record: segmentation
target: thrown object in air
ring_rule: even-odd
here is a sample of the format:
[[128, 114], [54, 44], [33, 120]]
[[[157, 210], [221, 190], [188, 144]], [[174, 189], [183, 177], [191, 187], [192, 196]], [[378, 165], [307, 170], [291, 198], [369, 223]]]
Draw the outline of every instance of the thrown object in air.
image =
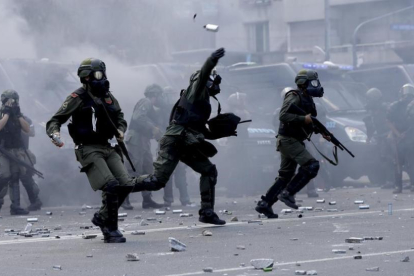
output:
[[219, 26], [217, 25], [212, 24], [208, 24], [203, 27], [208, 31], [213, 32], [218, 32], [219, 28]]

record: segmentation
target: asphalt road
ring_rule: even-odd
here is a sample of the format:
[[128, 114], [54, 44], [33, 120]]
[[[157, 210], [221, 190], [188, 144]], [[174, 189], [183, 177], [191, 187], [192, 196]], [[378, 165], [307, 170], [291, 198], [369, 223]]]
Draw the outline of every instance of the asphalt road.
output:
[[[316, 270], [318, 275], [414, 275], [414, 194], [407, 191], [395, 198], [390, 191], [371, 188], [352, 188], [320, 193], [320, 199], [324, 198], [326, 203], [316, 203], [316, 199], [309, 199], [304, 195], [299, 195], [303, 206], [312, 206], [315, 210], [303, 212], [303, 218], [298, 218], [298, 213], [281, 214], [279, 219], [274, 220], [260, 219], [261, 223], [248, 223], [248, 220], [259, 220], [254, 208], [256, 198], [218, 198], [216, 211], [227, 210], [233, 214], [219, 214], [229, 222], [225, 227], [212, 227], [198, 223], [197, 208], [174, 206], [164, 215], [155, 215], [154, 211], [144, 211], [138, 208], [127, 212], [127, 217], [120, 224], [127, 239], [126, 244], [104, 244], [100, 235], [94, 239], [82, 239], [82, 233], [100, 233], [95, 229], [80, 229], [91, 225], [90, 220], [95, 210], [89, 208], [83, 216], [80, 207], [45, 208], [28, 216], [10, 217], [4, 207], [0, 221], [0, 275], [158, 275], [163, 276], [205, 275], [295, 275], [296, 270]], [[39, 221], [34, 223], [33, 228], [46, 228], [51, 230], [50, 237], [25, 237], [6, 234], [5, 229], [24, 230], [28, 217], [36, 217]], [[250, 259], [269, 258], [274, 259], [273, 271], [269, 272], [254, 269], [250, 264]], [[174, 237], [187, 245], [186, 252], [170, 252], [168, 237]], [[344, 243], [349, 237], [383, 237], [383, 240], [369, 240], [354, 244]], [[172, 213], [173, 208], [182, 210], [195, 216], [184, 218]], [[131, 262], [126, 259], [126, 253], [137, 253], [141, 261]], [[158, 221], [147, 221], [149, 225], [140, 227], [140, 220], [134, 216], [141, 216], [143, 220], [155, 217]], [[360, 210], [354, 200], [364, 200], [364, 204], [369, 204], [370, 209]], [[130, 235], [133, 230], [145, 230], [145, 235]], [[286, 208], [282, 203], [277, 203], [274, 209], [278, 212]], [[214, 236], [203, 236], [202, 231], [207, 228]], [[379, 266], [379, 271], [373, 272], [365, 269]], [[212, 273], [202, 272], [207, 267], [214, 268]], [[388, 212], [388, 203], [392, 203], [392, 216]], [[230, 222], [230, 217], [238, 217], [239, 222]], [[341, 254], [332, 252], [339, 249], [347, 250]], [[410, 262], [400, 262], [408, 255]], [[336, 205], [329, 205], [328, 201], [337, 201]], [[363, 259], [354, 259], [354, 255], [361, 255]], [[337, 212], [328, 212], [328, 209], [337, 209]], [[60, 266], [59, 271], [52, 268], [56, 265]], [[53, 230], [60, 225], [63, 230]], [[54, 212], [50, 217], [46, 211]], [[236, 248], [244, 245], [244, 250]], [[324, 209], [317, 212], [316, 208]]]

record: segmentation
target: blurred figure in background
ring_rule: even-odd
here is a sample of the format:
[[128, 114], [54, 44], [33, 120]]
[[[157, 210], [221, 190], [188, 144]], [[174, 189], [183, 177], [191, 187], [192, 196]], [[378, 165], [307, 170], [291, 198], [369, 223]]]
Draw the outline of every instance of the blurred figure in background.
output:
[[[25, 147], [22, 138], [22, 131], [26, 133], [30, 133], [30, 125], [25, 119], [20, 111], [19, 100], [19, 96], [17, 92], [11, 89], [3, 92], [1, 95], [2, 106], [0, 112], [1, 112], [0, 127], [0, 143], [3, 150], [6, 151], [15, 158], [30, 164], [29, 158], [25, 151]], [[20, 185], [19, 180], [22, 176], [27, 174], [27, 168], [19, 165], [4, 154], [0, 154], [0, 190], [1, 194], [0, 199], [0, 209], [4, 202], [4, 197], [7, 192], [7, 185], [9, 188], [9, 195], [11, 200], [10, 213], [12, 215], [25, 215], [30, 212], [20, 207]]]
[[390, 105], [384, 101], [382, 93], [378, 88], [371, 88], [366, 93], [367, 104], [365, 108], [366, 108], [368, 115], [363, 120], [367, 130], [367, 142], [376, 144], [376, 151], [379, 155], [377, 159], [377, 162], [379, 169], [375, 172], [377, 176], [375, 179], [383, 188], [392, 188], [395, 186], [392, 182], [393, 161], [391, 148], [389, 144], [389, 140], [388, 136], [390, 132], [390, 129], [387, 123], [387, 111]]
[[[158, 84], [152, 84], [146, 88], [144, 93], [145, 97], [139, 100], [135, 106], [131, 119], [128, 132], [126, 136], [126, 144], [130, 153], [132, 160], [137, 171], [133, 172], [129, 164], [126, 165], [128, 169], [129, 174], [135, 176], [152, 173], [153, 169], [153, 156], [151, 152], [151, 139], [159, 140], [162, 136], [163, 132], [158, 122], [158, 115], [156, 112], [154, 106], [163, 106], [162, 98], [163, 90]], [[141, 193], [143, 198], [142, 204], [142, 208], [146, 209], [151, 208], [160, 208], [164, 206], [152, 200], [152, 193], [149, 191], [145, 191]], [[128, 196], [121, 207], [128, 210], [133, 209], [133, 207], [130, 203]]]
[[413, 183], [414, 180], [412, 177], [414, 173], [410, 171], [408, 164], [409, 154], [409, 149], [411, 148], [413, 141], [410, 136], [412, 125], [413, 124], [408, 115], [407, 110], [408, 105], [414, 100], [414, 86], [411, 84], [404, 84], [400, 90], [399, 95], [399, 100], [391, 104], [387, 114], [388, 127], [389, 126], [392, 134], [391, 136], [392, 142], [391, 142], [395, 158], [394, 163], [395, 187], [394, 194], [402, 193], [402, 180], [404, 165]]

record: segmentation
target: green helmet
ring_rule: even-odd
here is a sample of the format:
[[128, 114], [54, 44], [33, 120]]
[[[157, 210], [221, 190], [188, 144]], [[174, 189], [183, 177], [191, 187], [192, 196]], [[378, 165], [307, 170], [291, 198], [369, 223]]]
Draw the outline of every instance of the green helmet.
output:
[[3, 104], [9, 99], [14, 99], [18, 104], [19, 100], [19, 96], [18, 93], [14, 90], [10, 89], [6, 90], [1, 94], [1, 100]]
[[377, 102], [381, 100], [382, 98], [382, 93], [379, 89], [375, 88], [370, 88], [366, 93], [366, 95], [367, 99], [373, 102]]
[[318, 75], [316, 71], [312, 70], [309, 70], [303, 69], [301, 70], [300, 70], [295, 78], [295, 83], [298, 85], [302, 85], [311, 80], [316, 80], [318, 79]]
[[80, 78], [84, 78], [88, 76], [93, 72], [98, 71], [102, 71], [105, 76], [106, 74], [106, 68], [105, 64], [102, 60], [91, 58], [89, 58], [82, 61], [78, 69], [78, 73], [77, 73]]
[[414, 85], [408, 83], [404, 85], [403, 85], [401, 89], [400, 90], [400, 97], [403, 97], [410, 96], [414, 97]]
[[163, 90], [162, 87], [156, 84], [153, 84], [146, 87], [144, 94], [146, 97], [158, 97], [162, 95], [163, 94]]

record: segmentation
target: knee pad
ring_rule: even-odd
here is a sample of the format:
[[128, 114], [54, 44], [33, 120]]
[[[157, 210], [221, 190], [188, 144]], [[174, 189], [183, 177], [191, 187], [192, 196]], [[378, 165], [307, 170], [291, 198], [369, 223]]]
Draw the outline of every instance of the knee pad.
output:
[[299, 168], [300, 171], [310, 179], [312, 179], [316, 177], [318, 173], [320, 166], [319, 161], [315, 160], [311, 160]]
[[295, 171], [293, 171], [288, 173], [284, 172], [279, 172], [279, 177], [275, 179], [277, 180], [278, 179], [287, 183], [289, 183], [294, 176], [295, 175]]
[[211, 184], [215, 186], [217, 182], [218, 172], [215, 165], [213, 165], [201, 176], [209, 177]]
[[108, 181], [104, 189], [104, 191], [106, 191], [108, 193], [112, 194], [116, 194], [117, 192], [117, 187], [119, 186], [119, 182], [116, 180], [111, 180], [109, 181]]

